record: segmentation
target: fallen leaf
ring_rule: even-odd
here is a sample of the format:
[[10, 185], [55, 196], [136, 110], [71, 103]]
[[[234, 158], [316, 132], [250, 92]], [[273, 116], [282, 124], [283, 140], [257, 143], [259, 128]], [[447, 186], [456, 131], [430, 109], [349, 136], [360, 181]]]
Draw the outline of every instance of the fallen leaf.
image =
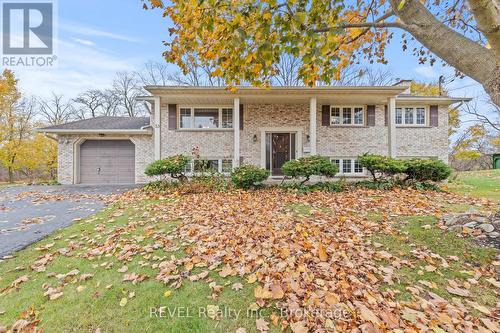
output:
[[121, 299], [119, 303], [120, 306], [123, 307], [127, 304], [128, 301], [126, 297], [125, 297]]
[[262, 318], [258, 318], [260, 319], [256, 319], [256, 326], [257, 330], [261, 333], [267, 333], [269, 329], [269, 324]]

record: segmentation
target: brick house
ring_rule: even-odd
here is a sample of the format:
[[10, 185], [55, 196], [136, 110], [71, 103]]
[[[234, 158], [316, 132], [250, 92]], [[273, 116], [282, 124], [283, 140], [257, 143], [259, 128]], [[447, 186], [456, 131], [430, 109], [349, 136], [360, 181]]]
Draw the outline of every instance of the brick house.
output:
[[[400, 158], [431, 157], [448, 162], [448, 108], [451, 104], [470, 100], [462, 98], [411, 96], [407, 85], [350, 87], [275, 87], [268, 89], [241, 87], [235, 92], [216, 87], [180, 87], [150, 86], [145, 88], [152, 95], [141, 99], [151, 104], [152, 115], [145, 118], [101, 117], [39, 129], [44, 133], [57, 136], [59, 144], [59, 182], [63, 184], [94, 183], [143, 183], [148, 181], [143, 169], [152, 161], [176, 154], [192, 155], [193, 148], [199, 151], [199, 157], [214, 170], [225, 173], [243, 163], [256, 165], [270, 170], [273, 177], [281, 177], [281, 167], [287, 160], [315, 154], [330, 157], [339, 167], [339, 176], [364, 177], [366, 173], [357, 162], [356, 157], [366, 152]], [[186, 172], [196, 172], [200, 163], [193, 161]]]

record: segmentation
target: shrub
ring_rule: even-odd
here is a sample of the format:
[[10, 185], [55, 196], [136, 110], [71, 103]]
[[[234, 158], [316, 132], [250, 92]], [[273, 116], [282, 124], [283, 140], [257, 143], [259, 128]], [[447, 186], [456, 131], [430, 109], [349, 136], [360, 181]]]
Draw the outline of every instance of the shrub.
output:
[[340, 182], [320, 182], [313, 184], [308, 185], [299, 183], [286, 183], [279, 186], [285, 189], [290, 189], [298, 191], [300, 193], [309, 193], [318, 191], [333, 192], [341, 192], [346, 188], [345, 183], [338, 181]]
[[231, 175], [231, 179], [233, 183], [237, 188], [248, 189], [256, 186], [266, 180], [270, 175], [270, 171], [251, 165], [245, 165], [234, 169]]
[[160, 160], [158, 160], [150, 164], [146, 167], [145, 174], [148, 176], [162, 176], [164, 179], [166, 175], [170, 175], [171, 178], [178, 179], [181, 181], [187, 180], [187, 178], [184, 174], [186, 167], [189, 162], [189, 158], [183, 155], [176, 155]]
[[400, 186], [404, 186], [404, 184], [396, 182], [396, 181], [390, 179], [388, 180], [366, 181], [362, 181], [354, 183], [352, 187], [358, 188], [362, 188], [376, 190], [390, 190], [395, 188], [396, 187]]
[[431, 181], [438, 182], [446, 179], [452, 174], [452, 169], [446, 164], [442, 161], [437, 159], [413, 159], [405, 161], [405, 172], [407, 176], [406, 180], [412, 180], [418, 182], [422, 182]]
[[362, 167], [366, 168], [372, 176], [374, 181], [377, 181], [379, 175], [385, 178], [391, 178], [398, 174], [406, 172], [406, 166], [404, 161], [395, 159], [387, 156], [378, 155], [370, 154], [364, 154], [360, 156], [359, 155], [358, 160]]
[[288, 177], [297, 178], [305, 178], [300, 184], [304, 184], [309, 181], [311, 176], [319, 176], [334, 177], [338, 173], [338, 169], [328, 158], [317, 155], [314, 156], [304, 157], [294, 160], [289, 161], [284, 164], [282, 168], [283, 173]]

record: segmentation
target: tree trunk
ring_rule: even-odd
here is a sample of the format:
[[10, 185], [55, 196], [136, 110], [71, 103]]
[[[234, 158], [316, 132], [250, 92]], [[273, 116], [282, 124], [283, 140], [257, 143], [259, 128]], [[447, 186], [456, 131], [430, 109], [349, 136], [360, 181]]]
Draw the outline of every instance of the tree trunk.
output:
[[12, 167], [8, 167], [8, 175], [9, 183], [12, 184], [14, 182], [13, 171]]
[[[398, 11], [399, 0], [390, 0], [391, 6], [394, 12], [401, 21], [403, 28], [407, 31], [424, 46], [439, 57], [462, 73], [481, 83], [485, 90], [490, 96], [496, 105], [500, 105], [500, 68], [495, 58], [494, 50], [485, 48], [478, 43], [460, 34], [436, 19], [434, 15], [423, 5], [417, 0], [408, 0], [402, 8]], [[483, 2], [488, 0], [470, 0], [470, 2]]]

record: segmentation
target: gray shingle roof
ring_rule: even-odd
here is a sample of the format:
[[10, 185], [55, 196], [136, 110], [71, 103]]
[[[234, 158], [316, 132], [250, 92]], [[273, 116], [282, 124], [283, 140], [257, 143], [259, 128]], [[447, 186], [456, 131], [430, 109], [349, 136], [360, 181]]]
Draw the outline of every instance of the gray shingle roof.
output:
[[111, 130], [134, 130], [139, 129], [150, 124], [150, 117], [122, 117], [102, 116], [99, 117], [81, 120], [43, 128], [40, 130]]

